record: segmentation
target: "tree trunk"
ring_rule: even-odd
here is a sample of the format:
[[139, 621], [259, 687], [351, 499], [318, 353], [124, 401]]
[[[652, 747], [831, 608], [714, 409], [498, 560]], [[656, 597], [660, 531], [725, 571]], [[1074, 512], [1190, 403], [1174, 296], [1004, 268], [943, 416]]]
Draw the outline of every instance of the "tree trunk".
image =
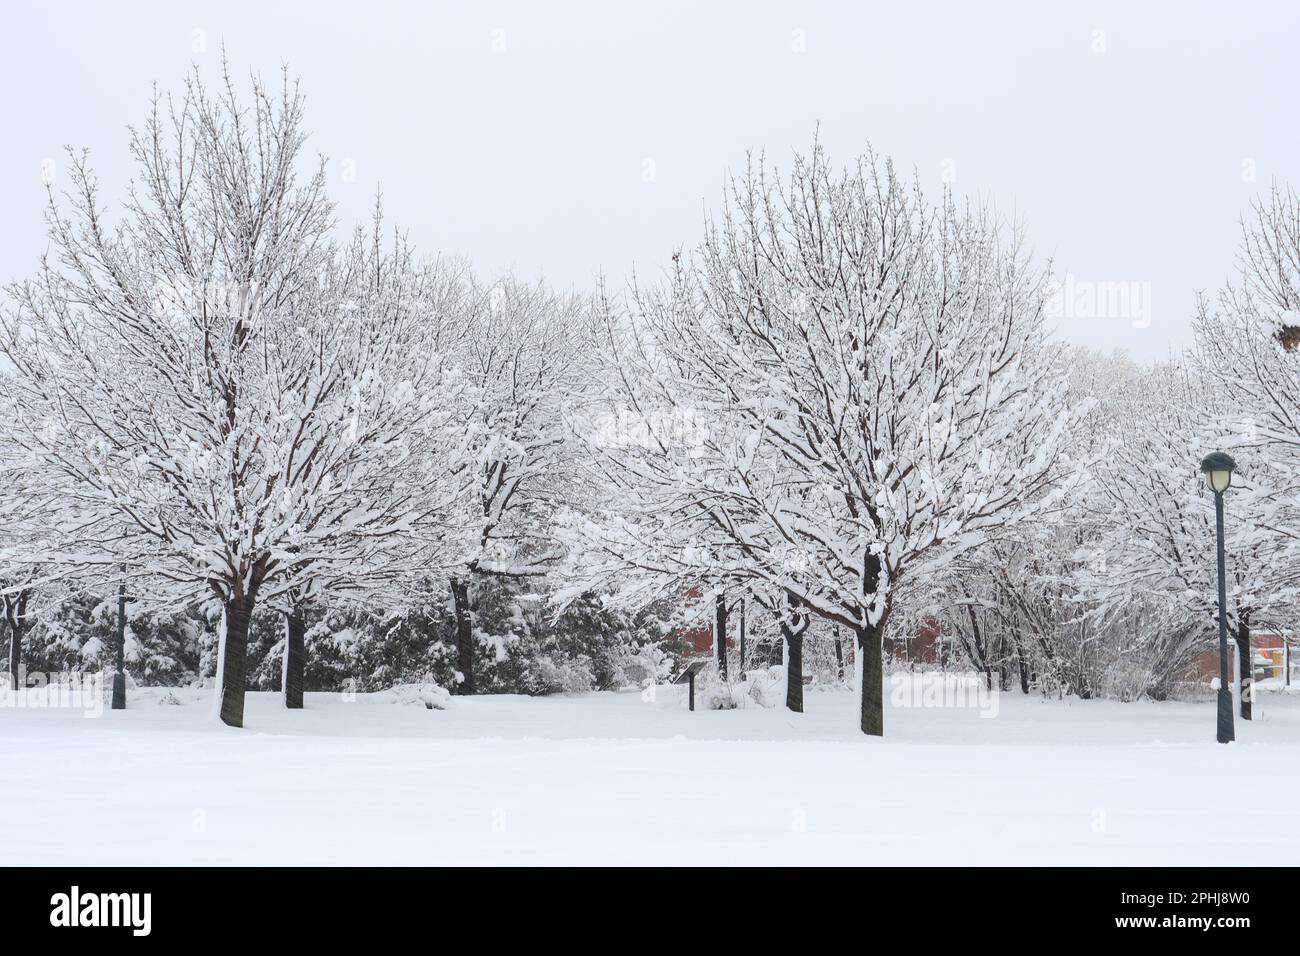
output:
[[11, 690], [16, 691], [20, 689], [20, 677], [23, 643], [22, 628], [9, 624], [10, 635], [8, 661], [8, 666]]
[[838, 624], [833, 628], [834, 640], [834, 647], [837, 665], [838, 679], [842, 682], [844, 678], [844, 666], [843, 649]]
[[1253, 686], [1253, 664], [1251, 656], [1250, 627], [1251, 608], [1243, 608], [1239, 611], [1236, 638], [1238, 653], [1238, 674], [1240, 690], [1240, 715], [1243, 720], [1252, 720]]
[[125, 583], [121, 582], [118, 589], [118, 601], [114, 653], [114, 668], [112, 689], [111, 710], [126, 709], [126, 694], [124, 664], [124, 655], [126, 620], [126, 606]]
[[286, 709], [301, 709], [303, 705], [305, 662], [305, 638], [306, 626], [305, 615], [301, 605], [293, 605], [290, 611], [285, 617], [286, 637], [282, 676], [282, 686]]
[[1077, 696], [1083, 700], [1092, 699], [1092, 690], [1087, 661], [1087, 655], [1088, 641], [1086, 620], [1079, 625], [1080, 640], [1079, 645], [1079, 655], [1077, 659], [1075, 680]]
[[883, 737], [883, 683], [882, 626], [869, 624], [859, 627], [857, 632], [858, 652], [861, 657], [860, 670], [861, 674], [860, 701], [860, 728], [864, 734]]
[[787, 690], [786, 705], [789, 710], [798, 713], [803, 713], [803, 675], [802, 656], [803, 634], [796, 632], [784, 623], [782, 627], [787, 645]]
[[971, 629], [971, 640], [966, 649], [973, 665], [981, 670], [985, 677], [986, 689], [991, 692], [993, 688], [993, 683], [990, 647], [985, 644], [984, 636], [972, 603], [966, 603], [966, 609]]
[[798, 603], [793, 595], [787, 594], [788, 613], [781, 620], [780, 628], [786, 645], [786, 666], [787, 688], [786, 706], [791, 712], [803, 713], [803, 673], [802, 658], [803, 638], [808, 625], [806, 618], [798, 613]]
[[742, 678], [745, 672], [746, 646], [746, 604], [743, 594], [740, 601], [739, 638], [739, 667]]
[[[859, 681], [860, 729], [864, 734], [883, 737], [883, 639], [889, 613], [889, 599], [886, 595], [876, 623], [859, 623], [856, 627]], [[882, 565], [879, 555], [869, 552], [864, 556], [862, 580], [862, 605], [864, 610], [877, 599], [882, 576]]]
[[473, 640], [471, 613], [469, 601], [468, 582], [459, 578], [452, 578], [451, 582], [456, 628], [457, 668], [463, 677], [457, 689], [457, 693], [463, 695], [475, 694]]
[[229, 599], [225, 605], [225, 632], [222, 649], [218, 691], [220, 695], [220, 720], [231, 727], [243, 727], [246, 669], [247, 642], [254, 600], [246, 595]]
[[728, 674], [726, 644], [727, 611], [724, 594], [718, 594], [715, 599], [715, 611], [716, 615], [715, 630], [715, 641], [719, 671], [722, 678], [726, 681]]
[[785, 695], [785, 706], [797, 714], [803, 714], [803, 634], [794, 632], [787, 624], [781, 624], [781, 631], [785, 631]]
[[1018, 633], [1013, 635], [1013, 643], [1015, 650], [1020, 686], [1023, 694], [1027, 695], [1030, 693], [1031, 679], [1030, 666], [1024, 642]]
[[26, 609], [31, 595], [30, 589], [23, 589], [17, 592], [5, 595], [3, 601], [4, 621], [10, 630], [9, 667], [11, 689], [16, 691], [26, 686], [26, 681], [22, 666], [22, 657], [25, 633], [28, 621]]

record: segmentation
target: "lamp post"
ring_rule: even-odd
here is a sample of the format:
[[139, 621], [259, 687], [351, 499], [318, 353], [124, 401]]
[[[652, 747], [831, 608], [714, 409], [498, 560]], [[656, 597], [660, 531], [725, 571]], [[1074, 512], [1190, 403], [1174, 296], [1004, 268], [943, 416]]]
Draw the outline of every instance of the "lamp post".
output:
[[1201, 463], [1201, 470], [1207, 485], [1214, 494], [1216, 511], [1216, 526], [1220, 673], [1217, 703], [1217, 741], [1225, 744], [1235, 739], [1231, 695], [1228, 684], [1228, 672], [1225, 553], [1224, 546], [1224, 510], [1223, 495], [1230, 485], [1236, 466], [1232, 458], [1223, 452], [1215, 452], [1206, 456]]
[[125, 582], [121, 582], [118, 589], [118, 608], [114, 646], [114, 670], [112, 688], [111, 710], [126, 709], [125, 696], [124, 652], [125, 632], [125, 607], [126, 603], [125, 588]]

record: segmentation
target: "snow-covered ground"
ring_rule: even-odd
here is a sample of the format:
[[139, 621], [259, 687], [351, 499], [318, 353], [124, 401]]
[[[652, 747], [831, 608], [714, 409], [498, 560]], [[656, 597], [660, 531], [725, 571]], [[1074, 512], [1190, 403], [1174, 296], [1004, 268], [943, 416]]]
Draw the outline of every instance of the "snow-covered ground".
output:
[[275, 694], [250, 694], [244, 731], [216, 725], [205, 691], [135, 690], [128, 709], [88, 720], [74, 709], [0, 709], [0, 864], [776, 864], [1294, 864], [1300, 861], [1300, 695], [1266, 694], [1254, 723], [1239, 722], [1236, 746], [1214, 744], [1214, 703], [1052, 701], [1003, 694], [994, 718], [970, 708], [891, 707], [884, 741], [863, 738], [854, 731], [854, 696], [843, 692], [810, 692], [802, 717], [777, 708], [691, 713], [673, 706], [674, 689], [661, 688], [653, 702], [634, 692], [544, 698], [486, 697], [453, 700], [446, 711], [393, 703], [391, 695], [308, 695], [305, 711], [285, 712]]

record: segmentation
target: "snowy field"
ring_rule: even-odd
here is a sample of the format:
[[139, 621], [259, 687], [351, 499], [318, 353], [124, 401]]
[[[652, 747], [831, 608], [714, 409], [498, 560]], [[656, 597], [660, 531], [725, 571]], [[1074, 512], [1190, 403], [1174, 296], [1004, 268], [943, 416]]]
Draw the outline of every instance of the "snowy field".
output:
[[0, 755], [7, 770], [0, 796], [0, 863], [9, 864], [1181, 864], [1294, 864], [1300, 860], [1300, 695], [1266, 694], [1258, 721], [1239, 725], [1234, 747], [1214, 744], [1214, 704], [1051, 701], [1005, 694], [991, 720], [972, 709], [890, 708], [885, 740], [869, 740], [855, 734], [852, 693], [809, 693], [805, 716], [774, 709], [690, 713], [672, 705], [676, 688], [662, 688], [653, 703], [634, 692], [544, 698], [486, 697], [453, 700], [446, 711], [394, 703], [390, 695], [308, 695], [305, 711], [285, 712], [276, 694], [249, 694], [247, 728], [235, 731], [215, 723], [205, 691], [136, 690], [129, 709], [89, 720], [75, 709], [0, 709]]

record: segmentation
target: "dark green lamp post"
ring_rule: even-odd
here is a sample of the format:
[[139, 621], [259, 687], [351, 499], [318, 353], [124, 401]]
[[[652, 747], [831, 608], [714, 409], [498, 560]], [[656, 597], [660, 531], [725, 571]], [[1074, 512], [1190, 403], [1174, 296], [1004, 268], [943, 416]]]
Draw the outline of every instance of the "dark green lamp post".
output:
[[1224, 452], [1215, 452], [1206, 456], [1201, 463], [1201, 470], [1207, 485], [1214, 494], [1216, 511], [1216, 524], [1220, 674], [1217, 702], [1217, 740], [1221, 743], [1231, 742], [1235, 738], [1231, 695], [1228, 684], [1228, 672], [1225, 553], [1224, 544], [1224, 510], [1223, 495], [1230, 485], [1236, 466], [1232, 458]]

